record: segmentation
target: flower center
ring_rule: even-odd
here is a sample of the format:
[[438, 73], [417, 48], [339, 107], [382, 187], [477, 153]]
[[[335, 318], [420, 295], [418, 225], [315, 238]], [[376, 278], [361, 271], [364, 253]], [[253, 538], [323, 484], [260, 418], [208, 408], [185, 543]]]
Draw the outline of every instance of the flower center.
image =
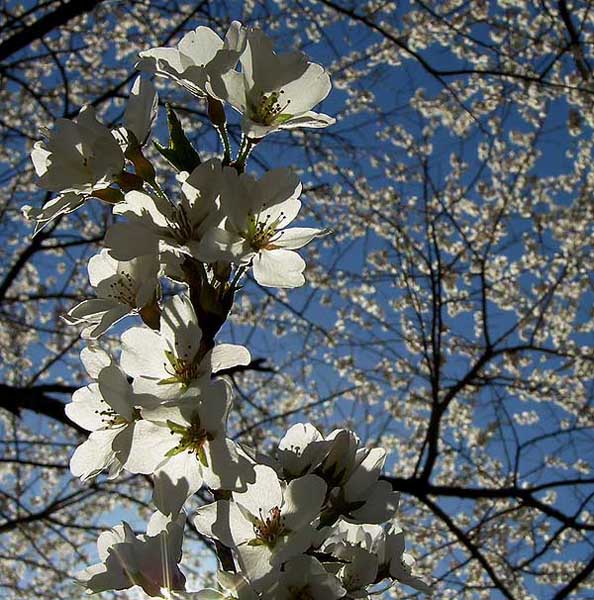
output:
[[[141, 418], [140, 411], [136, 408], [132, 407], [132, 419], [129, 420], [116, 412], [113, 408], [108, 405], [108, 408], [102, 410], [96, 409], [95, 414], [101, 415], [101, 420], [104, 428], [110, 429], [120, 427], [128, 424]], [[103, 398], [100, 402], [107, 404]]]
[[278, 234], [279, 238], [282, 233], [278, 231], [281, 223], [285, 219], [285, 214], [281, 211], [278, 217], [273, 220], [270, 214], [257, 214], [249, 213], [247, 227], [246, 231], [242, 232], [242, 236], [247, 240], [253, 250], [257, 252], [263, 249], [274, 249], [273, 238]]
[[289, 533], [289, 531], [286, 527], [279, 507], [274, 507], [268, 512], [268, 516], [265, 517], [262, 509], [259, 509], [259, 516], [253, 526], [256, 539], [254, 540], [255, 544], [263, 544], [272, 547], [276, 544], [278, 538]]
[[201, 362], [194, 357], [190, 359], [187, 356], [182, 358], [176, 356], [173, 352], [166, 350], [165, 353], [167, 360], [164, 364], [165, 371], [171, 375], [171, 377], [160, 380], [159, 383], [161, 385], [178, 383], [186, 387], [193, 381], [202, 376], [205, 372], [201, 366]]
[[195, 228], [189, 217], [186, 209], [182, 203], [175, 207], [174, 220], [171, 224], [171, 229], [174, 237], [178, 242], [183, 243], [194, 239]]
[[208, 463], [204, 447], [207, 443], [213, 439], [213, 436], [202, 427], [198, 414], [196, 412], [193, 416], [189, 426], [180, 425], [168, 419], [167, 424], [172, 435], [177, 434], [181, 436], [179, 443], [165, 454], [170, 457], [185, 451], [189, 454], [195, 454], [197, 459], [206, 467]]
[[119, 303], [128, 305], [132, 308], [136, 308], [136, 287], [133, 279], [131, 275], [123, 270], [118, 273], [119, 276], [117, 280], [109, 284], [109, 290], [105, 297], [118, 301]]
[[290, 98], [281, 106], [281, 97], [284, 93], [284, 90], [280, 90], [279, 92], [275, 91], [268, 94], [261, 93], [258, 101], [253, 108], [253, 113], [252, 117], [255, 122], [267, 125], [280, 124], [290, 119], [293, 115], [282, 112], [291, 104]]

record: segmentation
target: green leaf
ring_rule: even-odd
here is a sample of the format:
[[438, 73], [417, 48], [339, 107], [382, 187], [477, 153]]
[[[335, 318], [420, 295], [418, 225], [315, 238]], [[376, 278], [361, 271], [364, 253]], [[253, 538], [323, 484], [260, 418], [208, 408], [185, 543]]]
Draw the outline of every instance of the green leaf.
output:
[[167, 104], [167, 117], [170, 137], [168, 147], [165, 147], [154, 141], [155, 148], [179, 171], [186, 171], [191, 172], [201, 163], [200, 156], [186, 136], [179, 120], [177, 116], [171, 107]]

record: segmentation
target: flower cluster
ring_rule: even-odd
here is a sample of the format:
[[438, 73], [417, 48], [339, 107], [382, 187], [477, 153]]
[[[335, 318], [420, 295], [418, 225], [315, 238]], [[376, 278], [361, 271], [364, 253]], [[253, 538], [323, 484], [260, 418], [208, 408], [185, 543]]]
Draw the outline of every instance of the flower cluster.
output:
[[[80, 302], [64, 318], [69, 324], [82, 325], [82, 337], [90, 342], [80, 355], [92, 383], [76, 392], [66, 410], [68, 417], [90, 434], [71, 457], [71, 473], [85, 481], [105, 472], [113, 479], [123, 471], [152, 477], [155, 512], [145, 535], [137, 536], [126, 523], [100, 536], [98, 543], [100, 562], [77, 576], [90, 593], [139, 586], [150, 596], [179, 598], [290, 599], [366, 598], [380, 582], [401, 582], [429, 593], [429, 587], [411, 574], [412, 557], [404, 552], [404, 537], [395, 519], [399, 496], [380, 475], [387, 455], [383, 449], [362, 447], [355, 433], [340, 428], [325, 436], [311, 424], [294, 424], [281, 440], [274, 456], [266, 458], [230, 439], [226, 424], [233, 405], [233, 388], [224, 374], [250, 365], [251, 355], [243, 346], [214, 341], [227, 318], [243, 277], [250, 272], [259, 285], [289, 288], [304, 285], [305, 261], [296, 251], [327, 232], [313, 227], [290, 227], [300, 211], [301, 182], [289, 168], [271, 170], [258, 179], [244, 172], [251, 150], [267, 134], [287, 128], [328, 126], [334, 119], [311, 111], [331, 91], [328, 73], [298, 52], [277, 55], [264, 33], [233, 22], [224, 41], [205, 26], [188, 33], [175, 48], [155, 48], [142, 53], [137, 68], [173, 80], [198, 97], [205, 98], [212, 123], [221, 137], [225, 156], [203, 162], [169, 109], [170, 147], [155, 146], [175, 169], [179, 194], [166, 194], [158, 181], [156, 169], [143, 151], [157, 117], [158, 99], [152, 83], [139, 77], [133, 85], [122, 126], [111, 130], [98, 122], [92, 107], [84, 107], [75, 121], [60, 120], [45, 142], [36, 143], [32, 156], [42, 187], [59, 194], [40, 209], [26, 208], [39, 228], [95, 197], [112, 205], [116, 221], [106, 232], [103, 249], [89, 261], [89, 278], [97, 297]], [[179, 566], [188, 499], [203, 488], [215, 501], [200, 507], [192, 519], [197, 530], [214, 541], [223, 567], [218, 577], [221, 590], [185, 591], [185, 578]], [[97, 341], [111, 326], [130, 314], [143, 322], [123, 332], [117, 356], [104, 351]], [[244, 138], [233, 160], [224, 109], [226, 103], [241, 113]]]

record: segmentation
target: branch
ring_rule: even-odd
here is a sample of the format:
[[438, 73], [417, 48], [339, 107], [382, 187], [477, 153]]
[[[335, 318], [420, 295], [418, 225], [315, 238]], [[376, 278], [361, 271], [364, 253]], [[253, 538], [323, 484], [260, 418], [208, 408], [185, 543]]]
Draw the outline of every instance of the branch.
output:
[[4, 60], [16, 52], [26, 47], [32, 43], [44, 37], [45, 35], [67, 23], [71, 20], [81, 15], [91, 11], [104, 0], [72, 0], [71, 2], [61, 5], [54, 11], [45, 15], [37, 21], [12, 36], [0, 44], [0, 61]]
[[60, 422], [80, 432], [87, 434], [88, 432], [69, 420], [64, 411], [65, 404], [61, 401], [48, 395], [48, 393], [72, 394], [78, 387], [62, 385], [41, 385], [28, 388], [22, 387], [15, 387], [0, 383], [0, 408], [4, 409], [20, 418], [22, 410], [28, 410]]

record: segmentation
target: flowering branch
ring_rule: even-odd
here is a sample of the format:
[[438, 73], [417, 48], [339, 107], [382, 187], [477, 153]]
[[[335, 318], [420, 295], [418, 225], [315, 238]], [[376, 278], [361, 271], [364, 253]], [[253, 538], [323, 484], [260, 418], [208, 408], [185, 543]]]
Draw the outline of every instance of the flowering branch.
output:
[[[75, 391], [65, 410], [68, 418], [89, 435], [71, 457], [70, 470], [84, 482], [107, 470], [111, 479], [125, 472], [152, 477], [154, 513], [144, 534], [136, 535], [126, 522], [101, 535], [98, 541], [100, 562], [76, 576], [90, 593], [139, 586], [150, 596], [176, 598], [232, 598], [240, 600], [368, 598], [377, 585], [399, 582], [430, 594], [431, 588], [412, 573], [413, 557], [405, 551], [404, 534], [395, 518], [400, 495], [380, 475], [386, 459], [385, 449], [363, 447], [355, 433], [339, 428], [325, 435], [308, 422], [292, 425], [270, 457], [230, 439], [227, 423], [233, 404], [233, 389], [227, 375], [250, 368], [265, 369], [244, 346], [218, 342], [247, 272], [260, 286], [290, 289], [304, 285], [306, 263], [297, 251], [327, 233], [326, 229], [291, 226], [300, 211], [302, 184], [289, 168], [272, 169], [258, 179], [246, 172], [250, 154], [269, 135], [293, 128], [323, 128], [334, 123], [334, 118], [311, 110], [331, 92], [327, 71], [298, 52], [277, 55], [268, 36], [234, 21], [223, 40], [204, 26], [185, 35], [175, 48], [155, 48], [141, 52], [138, 70], [171, 80], [207, 103], [207, 113], [223, 144], [223, 157], [203, 161], [171, 107], [166, 108], [170, 137], [168, 146], [154, 145], [175, 170], [181, 194], [161, 189], [159, 172], [144, 152], [157, 116], [158, 96], [151, 82], [140, 77], [134, 82], [121, 127], [111, 130], [101, 123], [91, 106], [85, 106], [74, 120], [60, 119], [44, 141], [36, 143], [31, 157], [42, 186], [57, 194], [40, 208], [26, 207], [25, 214], [37, 222], [35, 233], [94, 198], [109, 204], [117, 220], [106, 232], [103, 249], [89, 260], [87, 272], [96, 295], [72, 308], [63, 318], [68, 324], [82, 326], [82, 337], [89, 342], [80, 357], [92, 383]], [[219, 589], [189, 592], [180, 566], [188, 500], [204, 488], [214, 501], [199, 508], [192, 520], [198, 532], [213, 541], [220, 562]], [[132, 318], [143, 324], [124, 329], [116, 357], [104, 350], [98, 340], [116, 324]], [[225, 105], [240, 113], [243, 141], [234, 162], [226, 122]], [[177, 292], [166, 298], [163, 289]]]

